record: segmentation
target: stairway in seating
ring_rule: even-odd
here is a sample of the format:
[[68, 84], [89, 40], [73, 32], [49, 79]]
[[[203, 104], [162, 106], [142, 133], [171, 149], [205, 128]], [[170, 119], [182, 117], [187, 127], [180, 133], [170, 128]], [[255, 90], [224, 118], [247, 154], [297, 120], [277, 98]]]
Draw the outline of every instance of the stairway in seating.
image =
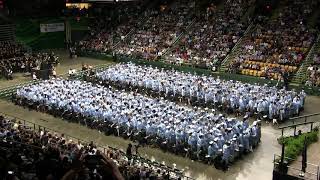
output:
[[[152, 9], [152, 8], [156, 7], [156, 6], [158, 2], [157, 0], [153, 1], [151, 3], [147, 5], [145, 9], [144, 9], [140, 12], [140, 16], [137, 21], [140, 22], [136, 24], [143, 24], [147, 19], [149, 17], [144, 15], [144, 14], [148, 9]], [[114, 42], [114, 44], [112, 48], [113, 50], [117, 49], [118, 46], [122, 43], [126, 43], [126, 40], [130, 38], [135, 32], [135, 30], [133, 27], [124, 37], [123, 39], [117, 42]]]
[[0, 41], [14, 41], [15, 39], [15, 28], [14, 24], [0, 24]]
[[180, 40], [184, 35], [188, 33], [193, 26], [197, 19], [198, 18], [194, 18], [190, 24], [185, 28], [183, 32], [178, 35], [171, 45], [163, 54], [161, 58], [165, 61], [166, 60], [165, 56], [169, 53], [177, 46], [180, 41]]
[[297, 84], [299, 85], [304, 83], [307, 77], [306, 73], [307, 69], [312, 62], [313, 62], [313, 58], [315, 54], [320, 48], [320, 36], [319, 34], [315, 42], [311, 48], [305, 60], [298, 70], [292, 81], [292, 83]]
[[230, 52], [222, 62], [221, 66], [219, 71], [221, 72], [225, 72], [227, 70], [228, 66], [233, 59], [239, 54], [241, 47], [241, 46], [244, 42], [246, 37], [252, 33], [255, 29], [256, 26], [252, 22], [248, 27], [243, 35], [238, 41], [235, 45]]

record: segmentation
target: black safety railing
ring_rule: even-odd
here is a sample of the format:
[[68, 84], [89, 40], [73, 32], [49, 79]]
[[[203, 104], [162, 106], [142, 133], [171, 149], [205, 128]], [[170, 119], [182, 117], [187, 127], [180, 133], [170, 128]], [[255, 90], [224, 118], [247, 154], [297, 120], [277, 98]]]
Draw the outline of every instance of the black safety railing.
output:
[[[316, 119], [317, 116], [320, 116], [320, 113], [313, 113], [315, 114], [311, 114], [295, 117], [291, 118], [288, 120], [293, 122], [291, 123], [293, 124], [280, 127], [278, 128], [281, 129], [281, 137], [286, 136], [288, 137], [297, 135], [297, 132], [301, 131], [301, 133], [307, 133], [313, 131], [313, 130], [315, 127], [320, 125], [320, 119]], [[284, 133], [288, 131], [292, 131], [288, 133], [290, 134], [289, 135]]]
[[[293, 124], [299, 120], [304, 119], [305, 124], [307, 121], [308, 123], [308, 119], [310, 119], [312, 117], [320, 116], [320, 113], [315, 113], [311, 114], [300, 116], [295, 117], [288, 119], [291, 120]], [[319, 120], [320, 122], [320, 119]]]
[[[302, 170], [302, 161], [296, 160], [295, 161], [295, 163], [288, 165], [290, 164], [285, 164], [286, 174], [290, 176], [297, 177], [302, 179], [311, 180], [320, 180], [320, 169], [319, 165], [317, 165], [310, 163], [306, 163], [307, 166], [304, 173]], [[276, 154], [274, 154], [273, 162], [274, 166], [273, 168], [275, 171], [279, 171], [281, 162], [280, 163], [281, 156]], [[292, 161], [295, 159], [292, 159], [288, 157], [284, 157], [284, 161]], [[280, 168], [283, 169], [283, 168], [284, 167]], [[303, 173], [303, 177], [302, 175]]]
[[[71, 140], [74, 142], [79, 142], [83, 144], [90, 144], [90, 142], [84, 140], [62, 132], [43, 126], [27, 120], [2, 112], [0, 112], [0, 115], [11, 121], [14, 120], [17, 122], [19, 122], [25, 126], [31, 128], [35, 131], [41, 132], [42, 131], [50, 131], [51, 133], [62, 134], [63, 134], [66, 139]], [[160, 168], [164, 170], [174, 177], [178, 177], [185, 180], [193, 180], [193, 178], [184, 175], [184, 174], [181, 170], [174, 168], [168, 166], [155, 161], [149, 160], [137, 155], [132, 155], [133, 160], [137, 160], [143, 164], [143, 163], [147, 163], [147, 164], [157, 168]], [[109, 146], [96, 145], [97, 149], [104, 153], [105, 153], [109, 150], [120, 152], [122, 156], [126, 156], [126, 154], [123, 150], [119, 149]]]

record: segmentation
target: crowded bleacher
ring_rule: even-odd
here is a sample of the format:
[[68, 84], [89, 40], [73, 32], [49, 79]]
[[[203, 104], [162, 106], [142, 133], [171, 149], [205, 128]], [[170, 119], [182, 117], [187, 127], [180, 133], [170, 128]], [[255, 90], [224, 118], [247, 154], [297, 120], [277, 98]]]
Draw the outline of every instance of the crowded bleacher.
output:
[[220, 5], [211, 4], [206, 10], [206, 12], [201, 12], [201, 17], [197, 18], [197, 22], [192, 27], [180, 41], [166, 57], [166, 61], [177, 64], [188, 64], [206, 68], [210, 68], [219, 66], [235, 44], [243, 34], [249, 23], [247, 16], [244, 20], [242, 18], [246, 11], [251, 6], [254, 1], [250, 0], [238, 1], [225, 1]]
[[288, 3], [283, 7], [275, 17], [258, 19], [258, 23], [254, 31], [251, 35], [245, 38], [244, 42], [241, 46], [240, 54], [230, 63], [229, 72], [232, 72], [260, 77], [264, 77], [272, 79], [277, 79], [281, 78], [281, 74], [285, 72], [291, 75], [296, 72], [305, 59], [315, 39], [315, 34], [307, 25], [308, 19], [313, 11], [312, 3], [306, 3], [302, 0], [301, 0]]
[[[309, 123], [305, 114], [315, 110], [311, 107], [318, 100], [306, 94], [319, 95], [320, 79], [320, 39], [314, 21], [320, 18], [320, 0], [288, 0], [277, 2], [250, 0], [156, 0], [86, 2], [89, 8], [78, 8], [80, 2], [70, 1], [72, 9], [64, 12], [64, 18], [38, 20], [33, 16], [30, 27], [24, 28], [30, 32], [30, 37], [14, 38], [10, 41], [0, 40], [0, 78], [5, 87], [0, 89], [0, 107], [15, 107], [10, 113], [26, 113], [36, 122], [47, 123], [49, 129], [67, 124], [67, 128], [78, 128], [69, 132], [91, 139], [90, 135], [99, 134], [99, 142], [122, 147], [124, 143], [129, 145], [126, 153], [119, 149], [100, 147], [93, 142], [89, 143], [67, 137], [67, 132], [57, 133], [36, 125], [29, 126], [19, 120], [4, 116], [9, 110], [0, 111], [0, 179], [73, 179], [158, 180], [183, 179], [188, 175], [193, 176], [194, 161], [203, 163], [196, 171], [204, 174], [204, 164], [225, 171], [246, 156], [261, 162], [262, 158], [255, 158], [266, 151], [276, 151], [280, 149], [278, 144], [261, 150], [261, 138], [264, 144], [275, 142], [276, 136], [285, 133], [277, 130], [276, 125], [302, 122], [300, 115], [304, 116], [304, 125]], [[187, 159], [186, 163], [179, 166], [180, 170], [146, 159], [141, 156], [174, 163]], [[40, 47], [54, 39], [64, 44], [59, 48], [51, 50]], [[226, 179], [249, 179], [235, 169]], [[67, 74], [57, 75], [56, 68], [60, 60], [56, 54], [63, 60], [58, 67]], [[245, 162], [234, 169], [247, 168], [249, 163]], [[298, 137], [302, 131], [295, 128], [293, 135]], [[83, 135], [83, 128], [90, 128], [90, 132]], [[278, 142], [284, 144], [285, 139], [277, 138]], [[139, 154], [138, 147], [142, 147], [143, 156]], [[37, 36], [31, 37], [31, 31], [36, 31]], [[46, 32], [41, 32], [41, 27], [47, 27]], [[312, 98], [312, 105], [305, 100]], [[280, 165], [287, 165], [283, 158]], [[316, 126], [311, 121], [311, 130]], [[279, 162], [274, 154], [274, 163]], [[216, 178], [225, 179], [223, 175]], [[79, 128], [75, 124], [85, 126]]]
[[55, 132], [51, 132], [44, 129], [34, 129], [15, 119], [8, 118], [4, 116], [0, 116], [0, 160], [1, 164], [0, 169], [0, 176], [5, 179], [73, 179], [80, 175], [86, 179], [114, 179], [118, 180], [127, 179], [180, 179], [181, 172], [168, 171], [166, 166], [147, 161], [145, 159], [137, 157], [134, 153], [130, 154], [124, 152], [110, 147], [106, 149], [102, 149], [96, 146], [93, 142], [87, 143], [79, 141], [74, 141], [63, 134], [59, 134]]
[[154, 60], [163, 55], [176, 39], [185, 29], [189, 25], [190, 25], [194, 17], [194, 8], [195, 4], [194, 1], [188, 0], [178, 0], [180, 1], [171, 2], [167, 4], [163, 4], [155, 9], [151, 9], [144, 12], [144, 16], [142, 19], [143, 23], [140, 25], [131, 27], [134, 33], [128, 37], [125, 41], [118, 46], [115, 51], [119, 54], [152, 60]]
[[320, 49], [318, 49], [314, 55], [312, 59], [312, 63], [310, 65], [307, 69], [306, 76], [307, 76], [306, 79], [305, 85], [308, 86], [315, 86], [320, 87]]
[[222, 114], [218, 114], [213, 110], [183, 106], [167, 100], [149, 98], [133, 92], [127, 93], [123, 91], [114, 90], [110, 87], [105, 87], [75, 80], [61, 80], [57, 79], [44, 81], [34, 85], [27, 86], [17, 90], [17, 94], [14, 99], [15, 103], [20, 105], [50, 113], [56, 116], [61, 116], [71, 121], [80, 123], [99, 130], [105, 133], [130, 138], [137, 141], [141, 144], [149, 144], [180, 155], [217, 164], [223, 167], [227, 166], [244, 153], [251, 152], [258, 144], [260, 140], [261, 134], [258, 120], [249, 126], [248, 116], [241, 121], [234, 118], [229, 118]]
[[79, 42], [79, 48], [82, 50], [97, 52], [105, 53], [109, 53], [113, 50], [113, 46], [120, 42], [130, 31], [133, 27], [137, 26], [141, 26], [141, 24], [139, 16], [142, 15], [144, 9], [147, 3], [143, 3], [142, 1], [134, 1], [129, 3], [119, 3], [115, 5], [112, 5], [106, 9], [104, 7], [103, 11], [104, 15], [97, 18], [93, 20], [93, 22], [90, 27], [90, 34], [83, 40]]

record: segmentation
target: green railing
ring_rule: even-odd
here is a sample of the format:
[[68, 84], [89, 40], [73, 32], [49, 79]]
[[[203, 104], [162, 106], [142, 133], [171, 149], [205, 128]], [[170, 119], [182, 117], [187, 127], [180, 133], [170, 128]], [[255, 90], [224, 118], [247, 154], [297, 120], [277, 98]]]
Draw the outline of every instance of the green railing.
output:
[[170, 53], [173, 49], [177, 47], [178, 44], [179, 46], [180, 39], [192, 28], [196, 21], [196, 18], [194, 18], [190, 24], [186, 27], [184, 31], [180, 33], [176, 39], [175, 39], [171, 45], [172, 46], [168, 48], [161, 57], [161, 59], [164, 59], [165, 60], [168, 53]]
[[254, 23], [252, 22], [247, 28], [244, 33], [241, 37], [237, 42], [233, 48], [232, 48], [230, 52], [222, 62], [221, 64], [220, 71], [223, 72], [228, 68], [226, 67], [230, 64], [230, 60], [234, 58], [235, 55], [237, 55], [238, 51], [242, 44], [243, 39], [248, 35], [248, 33], [253, 31], [255, 27]]
[[320, 42], [320, 37], [318, 34], [318, 36], [312, 47], [311, 47], [307, 56], [300, 67], [293, 79], [292, 82], [295, 83], [300, 84], [305, 83], [306, 79], [307, 79], [306, 74], [307, 69], [310, 64], [312, 63], [315, 52], [316, 47], [318, 47]]

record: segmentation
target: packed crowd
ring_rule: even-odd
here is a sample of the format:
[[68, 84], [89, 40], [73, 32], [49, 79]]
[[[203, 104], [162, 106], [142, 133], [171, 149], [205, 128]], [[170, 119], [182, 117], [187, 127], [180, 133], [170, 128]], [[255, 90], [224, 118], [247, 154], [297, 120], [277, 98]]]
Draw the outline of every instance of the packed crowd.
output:
[[17, 90], [16, 98], [16, 103], [33, 108], [41, 109], [46, 112], [61, 116], [67, 119], [85, 124], [92, 128], [96, 128], [108, 134], [132, 138], [142, 144], [150, 144], [175, 153], [197, 159], [216, 163], [225, 167], [235, 159], [243, 154], [251, 151], [259, 143], [261, 134], [258, 122], [254, 122], [250, 127], [248, 117], [239, 122], [236, 118], [228, 118], [221, 114], [216, 114], [213, 110], [181, 106], [166, 100], [149, 98], [132, 92], [128, 93], [80, 81], [73, 81], [56, 79], [45, 81], [35, 85], [31, 85]]
[[20, 44], [13, 41], [1, 41], [0, 44], [0, 59], [6, 59], [18, 56], [22, 56], [23, 55], [25, 51], [24, 47]]
[[136, 1], [132, 2], [124, 2], [126, 3], [119, 2], [110, 6], [108, 10], [103, 10], [109, 13], [101, 17], [96, 18], [90, 28], [90, 35], [83, 40], [79, 42], [79, 46], [81, 50], [92, 51], [96, 52], [109, 53], [113, 50], [112, 47], [122, 40], [123, 40], [125, 36], [129, 33], [132, 28], [136, 26], [140, 26], [139, 16], [140, 16], [144, 8], [144, 3], [141, 1]]
[[1, 59], [0, 62], [0, 76], [4, 77], [7, 79], [12, 79], [12, 74], [15, 73], [21, 72], [22, 73], [27, 73], [36, 74], [37, 70], [41, 70], [41, 65], [46, 64], [47, 64], [49, 69], [53, 70], [54, 68], [58, 63], [58, 57], [53, 54], [55, 53], [29, 53], [25, 52], [22, 56], [18, 56], [6, 59]]
[[239, 52], [241, 52], [231, 64], [228, 71], [243, 74], [269, 78], [278, 79], [280, 74], [284, 72], [291, 73], [295, 73], [305, 58], [315, 38], [315, 34], [311, 32], [307, 25], [307, 19], [312, 12], [312, 3], [305, 3], [305, 0], [300, 0], [292, 2], [288, 2], [279, 13], [277, 17], [273, 19], [263, 18], [258, 19], [258, 24], [253, 32], [245, 40], [242, 44]]
[[193, 18], [195, 5], [194, 1], [188, 0], [180, 0], [167, 5], [162, 5], [156, 9], [150, 9], [144, 12], [143, 23], [137, 25], [130, 28], [135, 32], [131, 36], [127, 38], [125, 42], [120, 44], [116, 49], [116, 53], [121, 54], [142, 58], [153, 60], [160, 56], [162, 56], [167, 49], [171, 46], [174, 41], [184, 30], [187, 26], [191, 24]]
[[221, 110], [225, 110], [228, 112], [234, 112], [243, 115], [247, 113], [250, 115], [258, 114], [259, 118], [267, 115], [269, 120], [278, 119], [283, 121], [299, 113], [303, 108], [306, 95], [303, 91], [299, 93], [293, 90], [288, 91], [274, 87], [254, 85], [231, 81], [227, 81], [212, 77], [195, 75], [188, 73], [179, 72], [174, 70], [167, 70], [136, 65], [131, 63], [126, 64], [119, 64], [112, 66], [107, 69], [96, 73], [97, 80], [106, 85], [119, 86], [125, 88], [135, 87], [141, 92], [150, 90], [151, 92], [170, 99], [176, 99], [187, 102], [193, 105], [199, 106], [203, 105]]
[[181, 40], [177, 47], [173, 48], [172, 52], [170, 52], [166, 58], [169, 62], [177, 64], [190, 64], [210, 68], [220, 65], [221, 62], [226, 56], [235, 44], [243, 34], [248, 25], [248, 19], [243, 20], [241, 19], [248, 9], [253, 4], [254, 0], [237, 0], [235, 1], [225, 1], [221, 9], [220, 8], [212, 4], [202, 14], [192, 28]]
[[0, 42], [0, 77], [4, 77], [7, 79], [12, 79], [13, 72], [14, 73], [20, 72], [23, 73], [32, 73], [36, 71], [36, 70], [40, 70], [40, 67], [42, 63], [46, 63], [52, 69], [58, 62], [58, 57], [55, 56], [54, 53], [28, 53], [22, 45], [16, 42], [10, 41], [3, 41], [5, 42]]
[[75, 142], [71, 139], [68, 139], [65, 135], [47, 131], [44, 129], [35, 130], [14, 119], [10, 120], [0, 115], [0, 177], [7, 179], [60, 179], [64, 180], [71, 179], [113, 179], [117, 180], [128, 179], [180, 179], [179, 173], [174, 175], [158, 164], [149, 162], [132, 154], [126, 154], [119, 150], [111, 148], [106, 149], [104, 153], [96, 146], [92, 143]]
[[307, 74], [307, 78], [305, 84], [305, 85], [310, 86], [316, 86], [320, 87], [320, 50], [317, 51], [319, 52], [316, 52], [313, 58], [313, 62], [311, 64], [307, 69], [306, 76]]

